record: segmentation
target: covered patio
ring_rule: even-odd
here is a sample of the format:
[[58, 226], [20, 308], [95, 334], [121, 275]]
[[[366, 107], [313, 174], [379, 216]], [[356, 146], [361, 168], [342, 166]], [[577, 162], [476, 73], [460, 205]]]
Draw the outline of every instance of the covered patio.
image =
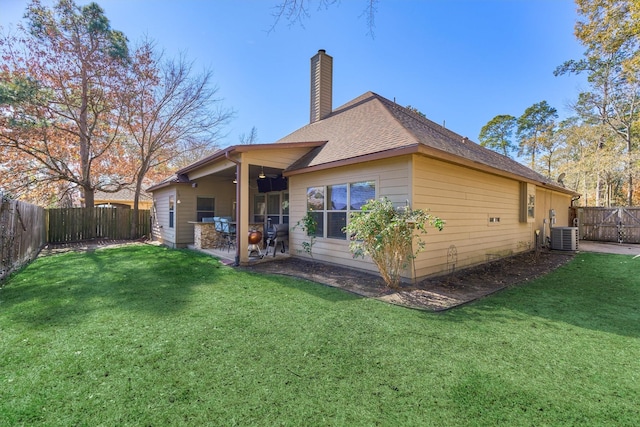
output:
[[[235, 265], [241, 265], [274, 259], [272, 247], [269, 256], [261, 257], [266, 251], [267, 234], [276, 224], [290, 224], [289, 191], [286, 169], [314, 148], [320, 146], [323, 142], [300, 143], [260, 144], [233, 146], [205, 158], [178, 171], [173, 178], [150, 188], [154, 195], [154, 201], [159, 227], [154, 228], [154, 237], [158, 236], [163, 243], [176, 247], [193, 247], [231, 262]], [[203, 243], [200, 235], [218, 232], [213, 222], [213, 217], [224, 218], [229, 228], [225, 237], [233, 239], [225, 247], [207, 242]], [[258, 231], [263, 236], [258, 243], [249, 243], [249, 235]], [[289, 256], [289, 245], [287, 240], [285, 253], [281, 253], [280, 244], [275, 257]], [[169, 216], [165, 221], [161, 216], [161, 208], [166, 204]], [[162, 227], [164, 221], [169, 227]]]

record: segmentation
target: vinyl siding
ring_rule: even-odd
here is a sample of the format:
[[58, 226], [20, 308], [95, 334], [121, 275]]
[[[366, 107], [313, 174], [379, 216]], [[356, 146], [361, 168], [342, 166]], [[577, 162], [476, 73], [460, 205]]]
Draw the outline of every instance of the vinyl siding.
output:
[[176, 190], [175, 186], [162, 189], [157, 190], [153, 193], [153, 197], [155, 206], [155, 211], [157, 224], [158, 236], [154, 236], [154, 238], [163, 244], [171, 247], [175, 247], [175, 228], [169, 228], [169, 200], [172, 195], [175, 201]]
[[[535, 230], [542, 228], [543, 218], [548, 218], [549, 209], [556, 209], [556, 225], [567, 223], [570, 196], [536, 187], [536, 221], [529, 223], [520, 223], [520, 185], [518, 181], [466, 168], [421, 156], [415, 156], [413, 166], [413, 207], [425, 209], [445, 220], [446, 224], [442, 232], [432, 231], [426, 236], [427, 250], [419, 255], [415, 262], [416, 276], [421, 277], [451, 271], [454, 262], [456, 269], [473, 266], [493, 259], [535, 248]], [[457, 255], [456, 260], [448, 256], [454, 248]], [[500, 219], [499, 223], [489, 223], [491, 217]]]
[[[290, 221], [292, 229], [290, 233], [290, 249], [292, 256], [309, 257], [302, 250], [302, 242], [308, 240], [303, 231], [294, 225], [306, 214], [306, 191], [308, 187], [321, 186], [367, 181], [376, 181], [377, 198], [385, 196], [397, 204], [404, 204], [409, 196], [409, 172], [410, 156], [406, 156], [397, 158], [368, 162], [353, 166], [348, 166], [310, 173], [291, 176], [289, 180], [290, 204]], [[377, 269], [370, 259], [354, 259], [349, 249], [349, 240], [344, 240], [318, 237], [313, 248], [313, 258], [318, 261], [333, 263], [377, 273]]]

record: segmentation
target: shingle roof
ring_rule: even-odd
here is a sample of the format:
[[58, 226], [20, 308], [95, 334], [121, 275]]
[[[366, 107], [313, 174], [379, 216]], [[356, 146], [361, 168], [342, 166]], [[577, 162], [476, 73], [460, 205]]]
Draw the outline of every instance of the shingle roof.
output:
[[326, 140], [325, 144], [309, 153], [291, 166], [287, 171], [294, 171], [388, 151], [398, 149], [423, 146], [448, 154], [460, 159], [477, 163], [572, 193], [551, 180], [516, 161], [486, 148], [434, 122], [373, 92], [368, 92], [336, 109], [325, 119], [306, 125], [281, 139], [276, 143]]
[[[131, 188], [123, 188], [116, 192], [95, 191], [94, 196], [95, 200], [106, 200], [114, 202], [121, 201], [133, 201], [135, 196], [135, 189]], [[147, 191], [142, 190], [139, 196], [141, 200], [151, 200], [151, 195], [146, 192]]]

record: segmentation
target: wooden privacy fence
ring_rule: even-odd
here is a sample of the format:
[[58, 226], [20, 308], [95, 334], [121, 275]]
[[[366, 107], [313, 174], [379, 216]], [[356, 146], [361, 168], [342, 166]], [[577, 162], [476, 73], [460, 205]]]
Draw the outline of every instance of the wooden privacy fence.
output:
[[16, 200], [0, 200], [0, 280], [16, 269], [27, 263], [36, 256], [45, 243], [45, 210], [40, 207]]
[[584, 240], [600, 241], [624, 243], [640, 243], [640, 207], [584, 207], [580, 208], [576, 208], [576, 214], [579, 230], [579, 237]]
[[71, 208], [47, 209], [48, 217], [47, 238], [49, 243], [65, 243], [98, 238], [109, 239], [136, 239], [150, 234], [150, 210], [138, 210], [138, 225], [133, 235], [131, 235], [131, 226], [134, 210], [123, 208], [96, 208]]

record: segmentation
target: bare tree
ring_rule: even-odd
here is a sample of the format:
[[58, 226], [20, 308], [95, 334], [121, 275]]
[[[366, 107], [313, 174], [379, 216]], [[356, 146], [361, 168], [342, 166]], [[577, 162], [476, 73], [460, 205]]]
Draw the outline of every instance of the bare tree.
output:
[[191, 65], [182, 56], [175, 60], [163, 60], [163, 53], [156, 53], [154, 44], [146, 39], [136, 50], [132, 58], [132, 65], [127, 84], [127, 88], [123, 95], [123, 102], [127, 120], [125, 126], [128, 136], [126, 143], [127, 150], [126, 154], [134, 165], [135, 179], [134, 219], [137, 218], [139, 195], [145, 178], [150, 171], [163, 165], [184, 154], [211, 151], [220, 137], [222, 128], [232, 116], [232, 111], [223, 108], [221, 99], [216, 97], [218, 88], [212, 85], [212, 73], [207, 70], [195, 76]]
[[239, 137], [240, 144], [244, 145], [248, 145], [255, 144], [257, 141], [257, 127], [253, 126], [250, 131], [251, 132], [247, 135], [246, 136], [243, 132]]
[[[274, 23], [270, 30], [273, 31], [281, 19], [285, 19], [291, 25], [298, 24], [304, 27], [304, 20], [309, 18], [311, 14], [310, 10], [316, 3], [315, 10], [327, 9], [340, 2], [338, 0], [284, 0], [276, 6], [273, 15], [274, 19]], [[365, 17], [368, 29], [368, 34], [374, 37], [375, 17], [377, 10], [378, 0], [365, 0], [366, 5], [361, 16]]]

